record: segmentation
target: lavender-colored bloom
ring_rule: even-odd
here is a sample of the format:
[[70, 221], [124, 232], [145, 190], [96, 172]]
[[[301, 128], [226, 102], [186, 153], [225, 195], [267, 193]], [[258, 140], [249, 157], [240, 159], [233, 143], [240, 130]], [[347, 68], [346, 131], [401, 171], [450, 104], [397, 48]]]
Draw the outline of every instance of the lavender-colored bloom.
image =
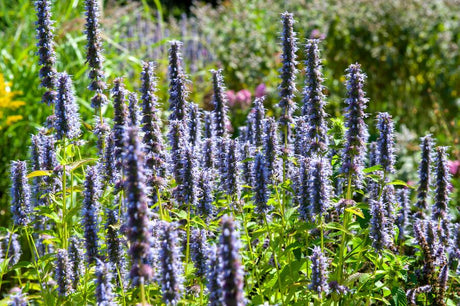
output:
[[341, 173], [346, 177], [351, 177], [353, 186], [354, 185], [358, 188], [362, 187], [364, 160], [366, 152], [366, 144], [368, 137], [367, 125], [363, 122], [366, 115], [364, 112], [368, 100], [363, 89], [364, 83], [366, 76], [361, 71], [359, 64], [351, 64], [347, 70], [346, 81], [347, 92], [348, 98], [344, 101], [347, 105], [345, 117], [345, 125], [347, 129], [345, 136], [345, 145], [342, 154], [342, 162]]
[[[298, 51], [296, 34], [293, 28], [294, 21], [292, 13], [284, 12], [281, 16], [283, 27], [281, 37], [282, 53], [281, 58], [283, 66], [280, 71], [281, 84], [278, 86], [280, 98], [279, 106], [282, 110], [280, 121], [280, 125], [284, 128], [288, 129], [289, 125], [288, 125], [292, 120], [292, 114], [296, 107], [295, 101], [293, 101], [295, 95], [296, 89], [295, 83], [297, 71], [296, 51]], [[285, 144], [287, 140], [283, 138], [282, 140]]]
[[264, 137], [264, 120], [265, 116], [264, 97], [254, 99], [254, 105], [248, 117], [248, 129], [251, 129], [251, 132], [247, 134], [251, 137], [248, 137], [252, 144], [257, 147], [262, 146]]
[[15, 287], [10, 290], [9, 300], [7, 305], [10, 306], [28, 306], [29, 304], [27, 300], [27, 295], [21, 291], [23, 290], [22, 289]]
[[86, 170], [86, 179], [84, 185], [84, 198], [82, 208], [82, 216], [84, 227], [84, 233], [86, 252], [87, 263], [90, 264], [94, 263], [98, 257], [98, 208], [99, 206], [98, 199], [101, 193], [98, 179], [97, 168], [94, 166], [89, 166]]
[[326, 114], [324, 110], [326, 104], [323, 92], [324, 88], [323, 84], [321, 61], [318, 48], [319, 40], [308, 40], [306, 47], [306, 77], [303, 102], [302, 115], [305, 116], [307, 124], [306, 123], [307, 130], [305, 131], [306, 137], [306, 153], [310, 156], [317, 154], [325, 155], [328, 147], [328, 129], [326, 121]]
[[370, 142], [369, 144], [368, 159], [369, 157], [368, 163], [369, 167], [372, 167], [378, 165], [378, 151], [377, 142], [373, 141], [375, 142]]
[[197, 196], [197, 165], [195, 153], [189, 145], [186, 145], [183, 149], [182, 157], [181, 182], [182, 182], [181, 191], [180, 202], [190, 204], [193, 208], [196, 204]]
[[449, 268], [447, 264], [441, 268], [441, 269], [439, 273], [438, 282], [438, 288], [436, 288], [436, 296], [434, 301], [434, 305], [445, 305], [445, 294], [446, 292], [449, 275]]
[[394, 131], [393, 122], [390, 115], [387, 113], [379, 113], [377, 117], [378, 121], [377, 124], [377, 128], [379, 131], [379, 136], [377, 140], [377, 164], [381, 165], [383, 170], [387, 174], [395, 172], [394, 166], [395, 162], [395, 154]]
[[387, 220], [385, 210], [383, 205], [381, 199], [370, 199], [370, 210], [371, 214], [370, 227], [369, 235], [372, 241], [372, 245], [379, 254], [382, 250], [390, 245], [390, 240], [387, 231]]
[[195, 267], [195, 275], [200, 278], [202, 278], [206, 275], [207, 267], [207, 263], [206, 259], [207, 255], [206, 252], [208, 248], [207, 238], [206, 231], [203, 229], [200, 230], [194, 229], [191, 236], [190, 247], [190, 251], [191, 257]]
[[295, 133], [294, 150], [294, 154], [298, 156], [300, 156], [307, 157], [306, 150], [306, 144], [307, 140], [306, 136], [307, 126], [307, 122], [306, 117], [302, 116], [296, 118], [295, 123]]
[[168, 305], [176, 305], [179, 301], [181, 297], [181, 293], [183, 290], [183, 285], [182, 266], [180, 260], [177, 243], [178, 244], [177, 232], [175, 230], [175, 225], [170, 223], [164, 222], [162, 226], [162, 230], [160, 234], [160, 250], [159, 254], [160, 268], [160, 282], [163, 300]]
[[312, 262], [311, 267], [312, 272], [311, 279], [311, 284], [309, 285], [309, 289], [314, 291], [319, 294], [323, 292], [327, 295], [329, 291], [328, 278], [328, 274], [327, 270], [328, 268], [328, 264], [327, 259], [321, 250], [321, 247], [315, 246], [311, 255], [310, 258]]
[[220, 137], [225, 137], [227, 134], [226, 126], [228, 118], [227, 117], [227, 113], [228, 103], [226, 94], [226, 90], [223, 79], [222, 74], [222, 70], [211, 70], [212, 75], [213, 91], [213, 98], [212, 103], [214, 107], [213, 113], [214, 115], [214, 126], [215, 136]]
[[318, 215], [321, 217], [326, 211], [330, 205], [330, 197], [332, 194], [332, 188], [330, 179], [332, 172], [330, 164], [328, 160], [324, 158], [320, 158], [311, 160], [309, 168], [309, 191], [308, 189], [311, 215], [314, 216]]
[[95, 121], [94, 134], [96, 135], [97, 139], [98, 156], [100, 157], [103, 156], [103, 151], [106, 138], [110, 130], [110, 126], [106, 123], [105, 119], [100, 117], [101, 116], [97, 116], [95, 117]]
[[96, 265], [96, 269], [95, 273], [96, 279], [96, 289], [95, 291], [96, 295], [96, 299], [97, 305], [106, 306], [118, 305], [114, 301], [113, 287], [112, 283], [113, 273], [112, 275], [113, 268], [111, 263], [105, 263], [98, 259]]
[[168, 120], [177, 120], [181, 121], [185, 118], [188, 93], [186, 86], [186, 77], [183, 70], [182, 65], [182, 60], [181, 49], [182, 43], [178, 41], [170, 41], [169, 58], [169, 78], [170, 82], [169, 87], [169, 109], [171, 113]]
[[201, 167], [207, 169], [213, 169], [215, 161], [214, 160], [214, 138], [205, 138], [201, 145], [202, 146], [201, 151]]
[[436, 178], [435, 199], [434, 204], [432, 210], [432, 216], [434, 220], [446, 218], [448, 208], [448, 204], [450, 199], [449, 194], [449, 186], [451, 178], [451, 175], [448, 168], [447, 155], [446, 151], [448, 147], [436, 147], [436, 157], [435, 161], [436, 165]]
[[213, 138], [214, 134], [213, 119], [213, 113], [208, 111], [204, 111], [204, 132], [203, 136], [206, 140], [207, 139]]
[[221, 291], [220, 302], [223, 305], [245, 305], [244, 293], [243, 289], [244, 283], [244, 271], [239, 254], [240, 244], [239, 238], [232, 217], [224, 215], [221, 221], [221, 234], [219, 242], [218, 267], [219, 282]]
[[108, 260], [111, 264], [113, 269], [113, 273], [119, 273], [123, 275], [125, 271], [125, 263], [123, 244], [122, 240], [119, 236], [119, 228], [118, 230], [119, 222], [118, 213], [116, 209], [106, 209], [106, 221], [105, 225], [106, 233], [106, 241]]
[[126, 175], [125, 186], [127, 205], [127, 235], [130, 246], [131, 265], [130, 278], [134, 286], [148, 282], [152, 276], [152, 267], [146, 263], [148, 257], [150, 252], [151, 237], [149, 220], [150, 214], [145, 193], [145, 181], [143, 165], [144, 164], [136, 128], [128, 128], [127, 133], [124, 158], [125, 164], [124, 170]]
[[[1, 260], [5, 259], [10, 258], [9, 265], [11, 267], [17, 264], [20, 260], [22, 253], [21, 245], [20, 245], [17, 234], [12, 234], [8, 233], [6, 237], [2, 242], [1, 246], [0, 247], [0, 258]], [[11, 241], [10, 243], [10, 239], [11, 237]]]
[[99, 0], [85, 0], [85, 14], [86, 16], [85, 33], [87, 37], [87, 54], [86, 56], [87, 62], [90, 68], [89, 77], [91, 82], [88, 88], [91, 90], [96, 92], [94, 97], [91, 100], [91, 106], [96, 109], [97, 109], [108, 102], [107, 98], [102, 92], [107, 89], [107, 85], [104, 80], [105, 76], [102, 67], [104, 59], [102, 55], [102, 48], [101, 35], [99, 27], [99, 20], [100, 15], [99, 10]]
[[227, 148], [226, 152], [227, 152], [225, 159], [225, 173], [222, 179], [224, 190], [227, 195], [234, 196], [238, 196], [240, 191], [239, 176], [238, 157], [237, 144], [236, 140], [231, 139], [227, 140]]
[[210, 219], [213, 215], [214, 210], [213, 201], [214, 197], [213, 196], [214, 187], [213, 172], [208, 169], [200, 171], [198, 178], [198, 186], [197, 184], [198, 192], [198, 200], [196, 209], [196, 213], [206, 219]]
[[31, 205], [30, 200], [30, 187], [28, 183], [27, 176], [27, 165], [25, 161], [12, 161], [11, 166], [11, 179], [12, 183], [11, 188], [11, 211], [13, 218], [15, 226], [27, 226], [30, 222]]
[[[390, 236], [394, 236], [394, 231], [393, 227], [395, 219], [395, 214], [394, 205], [396, 201], [395, 200], [395, 190], [394, 185], [385, 185], [382, 190], [382, 195], [381, 193], [382, 200], [382, 204], [384, 209], [385, 215], [387, 222], [387, 231]], [[380, 195], [378, 193], [374, 192], [374, 194], [370, 196], [376, 198]]]
[[106, 183], [111, 184], [115, 183], [117, 180], [117, 176], [115, 166], [115, 157], [114, 152], [115, 150], [114, 135], [112, 130], [107, 136], [105, 140], [105, 149], [103, 161], [103, 171], [104, 179]]
[[37, 44], [38, 50], [39, 60], [38, 64], [42, 66], [39, 73], [41, 80], [41, 86], [47, 88], [48, 90], [43, 96], [42, 101], [43, 103], [54, 104], [56, 99], [57, 73], [55, 68], [56, 56], [54, 48], [55, 44], [53, 31], [54, 31], [53, 22], [51, 19], [51, 0], [35, 0], [35, 6], [37, 15], [36, 30], [38, 42]]
[[298, 174], [299, 180], [298, 184], [296, 184], [297, 188], [297, 199], [299, 206], [298, 210], [299, 212], [300, 218], [306, 221], [311, 219], [310, 216], [310, 192], [309, 194], [310, 188], [310, 180], [309, 176], [310, 172], [310, 159], [306, 158], [300, 158], [299, 176]]
[[259, 152], [256, 156], [254, 161], [253, 170], [253, 182], [254, 194], [253, 199], [255, 206], [255, 211], [261, 215], [267, 212], [269, 208], [267, 204], [269, 198], [268, 183], [269, 185], [268, 174], [268, 170], [265, 164], [265, 159], [262, 153]]
[[[253, 182], [253, 162], [251, 159], [254, 155], [254, 149], [249, 141], [244, 140], [239, 142], [240, 163], [243, 185], [252, 186]], [[248, 191], [250, 189], [244, 186], [244, 191]]]
[[174, 120], [169, 122], [170, 129], [168, 137], [169, 137], [169, 143], [171, 147], [170, 156], [170, 162], [172, 169], [172, 173], [176, 181], [176, 185], [180, 187], [182, 184], [182, 174], [181, 176], [182, 170], [182, 148], [185, 142], [184, 138], [183, 125], [180, 121]]
[[55, 279], [58, 285], [58, 292], [59, 296], [68, 296], [72, 291], [72, 274], [68, 256], [66, 249], [59, 249], [57, 253], [56, 262]]
[[410, 305], [416, 306], [416, 298], [418, 294], [422, 293], [426, 293], [431, 291], [432, 289], [431, 285], [424, 285], [426, 286], [416, 287], [418, 288], [408, 290], [406, 294], [407, 299]]
[[276, 121], [272, 118], [267, 118], [264, 122], [263, 153], [264, 151], [264, 165], [266, 169], [266, 172], [268, 183], [271, 184], [276, 180], [278, 170], [277, 157], [279, 153], [279, 149], [277, 133], [278, 132], [277, 125]]
[[398, 201], [401, 207], [401, 208], [398, 213], [397, 220], [397, 224], [399, 231], [398, 241], [400, 241], [404, 238], [405, 234], [405, 230], [408, 224], [408, 217], [410, 206], [410, 201], [409, 194], [410, 196], [410, 191], [408, 188], [404, 188], [398, 191]]
[[221, 288], [219, 282], [219, 264], [218, 251], [216, 245], [210, 245], [207, 251], [208, 267], [206, 276], [207, 280], [207, 287], [209, 294], [209, 298], [208, 302], [209, 306], [216, 306], [220, 305]]
[[130, 92], [128, 95], [128, 126], [135, 127], [139, 126], [139, 119], [140, 115], [139, 111], [138, 98], [136, 93]]
[[194, 103], [190, 103], [188, 107], [188, 124], [189, 138], [188, 143], [192, 145], [192, 148], [198, 147], [201, 137], [201, 113], [200, 113], [198, 105]]
[[126, 100], [127, 92], [125, 86], [123, 82], [123, 78], [116, 78], [114, 81], [114, 87], [112, 88], [113, 104], [114, 112], [113, 127], [112, 131], [114, 144], [114, 152], [115, 168], [119, 172], [121, 172], [124, 146], [125, 131], [127, 124], [127, 117]]
[[416, 206], [420, 209], [428, 209], [427, 202], [428, 196], [430, 189], [430, 179], [432, 156], [431, 158], [432, 152], [433, 141], [430, 134], [425, 136], [421, 138], [421, 159], [418, 170], [419, 178], [419, 185], [417, 191], [417, 201]]
[[83, 274], [83, 257], [82, 244], [80, 240], [76, 237], [71, 237], [69, 243], [68, 254], [71, 274], [72, 282], [72, 286], [75, 290], [77, 288], [79, 281]]
[[64, 138], [74, 139], [80, 135], [80, 117], [78, 111], [78, 105], [77, 105], [72, 87], [72, 82], [70, 77], [66, 72], [58, 74], [57, 96], [55, 110], [56, 121], [54, 122], [56, 131], [56, 137], [60, 140]]

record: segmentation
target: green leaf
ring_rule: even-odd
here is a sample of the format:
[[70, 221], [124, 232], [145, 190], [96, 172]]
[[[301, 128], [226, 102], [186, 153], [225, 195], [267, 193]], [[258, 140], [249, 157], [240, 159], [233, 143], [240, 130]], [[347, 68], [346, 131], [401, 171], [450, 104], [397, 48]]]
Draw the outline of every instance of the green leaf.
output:
[[27, 178], [31, 178], [41, 176], [47, 176], [51, 175], [52, 171], [50, 170], [37, 170], [32, 172], [27, 175]]
[[363, 172], [364, 173], [366, 174], [369, 173], [376, 171], [378, 171], [382, 169], [382, 166], [380, 165], [374, 165], [374, 166], [364, 169]]
[[97, 160], [96, 158], [87, 158], [85, 159], [84, 159], [74, 162], [70, 164], [69, 165], [70, 171], [73, 171], [79, 167], [87, 163]]
[[344, 209], [349, 212], [358, 216], [363, 219], [365, 218], [363, 213], [360, 208], [353, 207], [349, 207], [349, 208]]
[[412, 186], [401, 180], [397, 180], [387, 183], [387, 185], [393, 185], [404, 186], [408, 188], [414, 189], [416, 188]]

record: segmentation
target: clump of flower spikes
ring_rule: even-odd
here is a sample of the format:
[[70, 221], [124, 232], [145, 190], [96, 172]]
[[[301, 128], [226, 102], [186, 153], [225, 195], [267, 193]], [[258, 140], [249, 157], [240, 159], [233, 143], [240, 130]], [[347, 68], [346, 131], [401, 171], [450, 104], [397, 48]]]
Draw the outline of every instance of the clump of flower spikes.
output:
[[51, 0], [37, 0], [35, 3], [36, 12], [37, 16], [36, 29], [38, 42], [37, 43], [39, 59], [39, 63], [42, 67], [40, 70], [39, 75], [41, 79], [41, 85], [49, 90], [42, 96], [42, 103], [54, 104], [56, 99], [57, 74], [55, 66], [56, 56], [54, 48], [55, 44], [53, 31], [54, 31], [53, 22], [51, 19]]
[[100, 109], [103, 105], [107, 104], [108, 100], [103, 91], [107, 89], [107, 86], [104, 79], [103, 63], [101, 35], [99, 27], [99, 19], [100, 15], [99, 8], [99, 0], [85, 0], [86, 27], [85, 32], [87, 39], [87, 51], [86, 60], [90, 68], [89, 77], [91, 82], [88, 88], [93, 91], [95, 91], [95, 95], [91, 99], [91, 106], [96, 109]]

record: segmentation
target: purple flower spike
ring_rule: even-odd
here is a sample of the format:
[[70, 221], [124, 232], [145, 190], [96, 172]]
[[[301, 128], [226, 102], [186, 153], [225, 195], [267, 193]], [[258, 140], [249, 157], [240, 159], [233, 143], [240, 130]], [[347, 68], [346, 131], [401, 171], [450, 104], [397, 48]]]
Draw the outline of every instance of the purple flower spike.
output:
[[213, 110], [214, 118], [214, 126], [215, 136], [220, 137], [225, 137], [227, 134], [226, 126], [228, 118], [227, 117], [228, 102], [226, 94], [226, 90], [222, 74], [222, 70], [211, 70], [212, 75], [213, 91], [213, 98], [214, 112]]
[[391, 116], [387, 113], [379, 113], [377, 117], [377, 127], [380, 133], [377, 142], [377, 164], [381, 165], [383, 170], [387, 174], [394, 173], [395, 155], [394, 131], [393, 122]]
[[27, 176], [27, 165], [25, 161], [13, 161], [11, 164], [11, 179], [12, 183], [11, 188], [11, 211], [13, 218], [15, 226], [27, 226], [30, 222], [31, 205], [30, 200], [30, 187], [28, 183]]
[[417, 201], [416, 205], [419, 209], [424, 210], [428, 208], [427, 202], [430, 189], [431, 164], [432, 162], [432, 151], [433, 141], [430, 134], [425, 136], [421, 138], [421, 160], [419, 166], [418, 172], [419, 176], [419, 185], [417, 191]]
[[58, 74], [57, 97], [55, 111], [56, 121], [54, 122], [56, 131], [56, 137], [60, 140], [64, 138], [73, 139], [80, 135], [80, 117], [78, 111], [78, 106], [76, 102], [72, 86], [72, 82], [70, 76], [66, 72]]
[[447, 155], [446, 151], [448, 147], [436, 147], [436, 157], [435, 161], [436, 163], [435, 169], [436, 173], [436, 178], [435, 201], [432, 210], [432, 214], [433, 220], [441, 219], [445, 219], [448, 213], [448, 204], [450, 200], [449, 192], [449, 188], [451, 177], [451, 175], [448, 168]]
[[310, 258], [312, 262], [311, 267], [312, 273], [311, 280], [311, 284], [309, 285], [309, 289], [314, 291], [320, 295], [323, 291], [327, 295], [329, 291], [328, 277], [327, 273], [328, 265], [327, 259], [321, 250], [321, 248], [317, 246], [314, 246], [312, 254]]

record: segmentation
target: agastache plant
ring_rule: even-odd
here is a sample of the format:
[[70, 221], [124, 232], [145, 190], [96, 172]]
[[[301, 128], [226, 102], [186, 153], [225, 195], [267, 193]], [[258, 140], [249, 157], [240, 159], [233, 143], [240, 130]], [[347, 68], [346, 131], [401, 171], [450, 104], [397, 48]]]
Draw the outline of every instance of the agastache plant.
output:
[[186, 82], [187, 82], [185, 74], [183, 70], [182, 63], [183, 62], [182, 57], [181, 51], [182, 43], [178, 41], [170, 41], [169, 58], [169, 81], [170, 79], [169, 88], [169, 109], [171, 112], [169, 116], [169, 120], [183, 120], [186, 115], [186, 111], [188, 92], [186, 86]]
[[55, 65], [56, 60], [54, 36], [53, 30], [54, 31], [53, 22], [51, 19], [51, 0], [37, 0], [35, 3], [37, 17], [36, 26], [36, 30], [38, 42], [37, 43], [39, 59], [39, 63], [42, 67], [40, 70], [39, 75], [41, 79], [41, 86], [46, 88], [49, 90], [42, 96], [42, 102], [49, 105], [55, 103], [56, 98], [57, 76]]
[[134, 286], [143, 285], [152, 279], [152, 267], [145, 262], [149, 256], [151, 240], [150, 225], [150, 214], [145, 193], [145, 183], [143, 155], [140, 146], [136, 128], [128, 128], [126, 133], [124, 161], [124, 170], [126, 174], [125, 188], [127, 204], [127, 235], [130, 245], [129, 254], [131, 258], [131, 265], [130, 278]]
[[72, 288], [76, 289], [82, 276], [84, 270], [83, 267], [83, 260], [84, 256], [82, 249], [82, 242], [76, 237], [74, 236], [70, 238], [68, 252], [72, 281]]
[[293, 28], [294, 21], [292, 13], [284, 12], [286, 13], [281, 14], [282, 23], [283, 27], [281, 35], [282, 55], [281, 54], [282, 67], [280, 70], [280, 75], [281, 83], [279, 86], [280, 103], [278, 104], [281, 109], [280, 125], [283, 131], [282, 138], [282, 143], [287, 143], [289, 138], [289, 125], [292, 121], [292, 114], [296, 107], [294, 99], [296, 91], [296, 87], [295, 83], [297, 71], [296, 51], [298, 50], [296, 34]]
[[436, 150], [435, 168], [436, 176], [436, 180], [435, 197], [433, 206], [432, 211], [432, 218], [435, 220], [441, 219], [445, 219], [448, 212], [448, 205], [450, 198], [449, 193], [449, 187], [451, 176], [448, 167], [447, 158], [446, 147], [437, 147]]
[[196, 187], [197, 179], [197, 165], [196, 156], [191, 146], [188, 144], [183, 148], [181, 174], [181, 180], [182, 184], [181, 189], [181, 194], [180, 198], [182, 203], [190, 204], [193, 208], [196, 204], [197, 198], [197, 185]]
[[431, 174], [432, 152], [433, 141], [431, 135], [427, 135], [421, 138], [421, 160], [419, 164], [418, 174], [419, 176], [419, 183], [417, 191], [417, 200], [416, 205], [419, 210], [425, 210], [428, 208], [427, 201], [429, 196], [430, 188]]
[[224, 190], [226, 194], [230, 196], [234, 196], [238, 197], [240, 189], [239, 177], [238, 154], [237, 145], [237, 141], [230, 138], [227, 142], [227, 152], [225, 160], [225, 173], [222, 179]]
[[263, 142], [264, 132], [264, 124], [263, 124], [265, 117], [264, 97], [254, 99], [253, 107], [248, 117], [248, 132], [248, 139], [253, 145], [257, 147], [262, 146]]
[[191, 236], [190, 247], [191, 257], [195, 267], [195, 275], [200, 278], [206, 277], [207, 265], [207, 256], [206, 252], [208, 248], [207, 237], [206, 230], [200, 230], [194, 229]]
[[221, 222], [221, 234], [219, 242], [218, 265], [218, 270], [220, 289], [221, 294], [220, 299], [220, 303], [224, 305], [234, 305], [236, 306], [245, 305], [245, 301], [243, 289], [244, 283], [244, 272], [239, 253], [240, 247], [240, 243], [233, 219], [227, 215], [223, 215]]
[[183, 286], [182, 266], [180, 260], [178, 249], [178, 239], [174, 224], [163, 222], [162, 229], [160, 236], [160, 250], [159, 254], [160, 268], [160, 283], [163, 299], [164, 302], [168, 305], [176, 305], [180, 299], [183, 290], [182, 286]]
[[207, 287], [209, 294], [209, 300], [208, 302], [210, 306], [216, 306], [221, 305], [220, 302], [221, 290], [219, 280], [219, 265], [218, 248], [214, 245], [210, 245], [207, 251], [207, 258], [208, 260], [206, 277], [208, 281], [207, 283]]
[[385, 247], [386, 248], [390, 245], [390, 241], [387, 230], [387, 220], [383, 204], [381, 199], [370, 199], [370, 209], [371, 215], [369, 235], [372, 241], [372, 245], [376, 251], [376, 252], [381, 253]]
[[324, 110], [326, 104], [324, 92], [321, 61], [318, 48], [319, 40], [308, 40], [305, 51], [306, 53], [306, 77], [305, 86], [303, 94], [304, 96], [303, 101], [302, 114], [306, 119], [306, 130], [305, 134], [306, 140], [306, 153], [308, 157], [317, 154], [324, 155], [328, 148], [328, 129], [326, 119], [326, 113]]
[[78, 106], [75, 100], [75, 97], [70, 76], [66, 72], [58, 74], [57, 91], [57, 95], [55, 109], [55, 114], [56, 118], [55, 123], [56, 137], [59, 141], [64, 138], [72, 139], [77, 138], [80, 134], [80, 117], [78, 111]]
[[393, 122], [390, 115], [387, 113], [379, 113], [377, 117], [377, 128], [379, 131], [379, 136], [377, 140], [377, 164], [381, 165], [385, 176], [395, 172], [394, 166], [395, 162], [395, 154], [394, 131]]
[[127, 113], [126, 100], [127, 92], [122, 78], [117, 78], [113, 81], [114, 85], [112, 91], [113, 101], [114, 115], [113, 122], [112, 135], [114, 143], [114, 161], [115, 169], [121, 173], [124, 144], [125, 132], [127, 125]]
[[28, 183], [27, 176], [27, 165], [25, 161], [13, 161], [11, 164], [11, 179], [12, 183], [11, 190], [11, 211], [13, 218], [15, 226], [27, 226], [30, 222], [31, 205], [30, 200], [30, 187]]
[[345, 177], [349, 179], [350, 183], [358, 188], [362, 188], [364, 162], [366, 151], [366, 144], [368, 137], [367, 124], [363, 121], [366, 116], [364, 111], [367, 106], [368, 99], [365, 97], [365, 93], [363, 89], [366, 76], [361, 71], [360, 64], [351, 64], [346, 70], [346, 78], [347, 98], [345, 102], [347, 105], [345, 116], [345, 125], [347, 129], [345, 136], [345, 144], [341, 154], [342, 160], [341, 172]]
[[106, 234], [106, 244], [107, 250], [108, 260], [111, 264], [113, 269], [112, 271], [114, 274], [118, 272], [123, 275], [125, 271], [125, 254], [123, 246], [123, 242], [119, 235], [118, 223], [119, 221], [118, 214], [117, 210], [111, 209], [106, 209], [106, 218], [107, 218], [105, 226]]
[[214, 129], [216, 137], [224, 137], [227, 135], [226, 124], [228, 119], [227, 116], [228, 100], [227, 102], [226, 89], [224, 83], [222, 74], [222, 70], [211, 70], [212, 75], [213, 91], [213, 97], [212, 101], [214, 108], [213, 112], [214, 118]]
[[55, 279], [58, 286], [57, 290], [60, 297], [61, 296], [68, 296], [72, 291], [72, 274], [68, 256], [67, 251], [63, 249], [59, 249], [57, 253], [56, 262]]
[[139, 111], [138, 98], [136, 93], [130, 92], [128, 94], [128, 126], [135, 127], [139, 126], [139, 119], [140, 115]]
[[298, 173], [299, 178], [297, 184], [297, 201], [299, 205], [298, 211], [299, 211], [300, 218], [306, 221], [311, 220], [310, 197], [310, 159], [306, 158], [301, 158]]
[[112, 273], [113, 269], [110, 263], [106, 263], [99, 259], [98, 258], [96, 265], [96, 269], [95, 273], [96, 279], [96, 299], [97, 305], [115, 305], [114, 300], [115, 296], [113, 292], [113, 286], [112, 281], [113, 275]]
[[200, 143], [201, 137], [201, 114], [198, 105], [194, 103], [190, 103], [188, 107], [188, 126], [189, 136], [188, 143], [191, 144], [192, 148], [198, 148]]
[[271, 118], [269, 118], [264, 121], [263, 151], [264, 153], [264, 165], [266, 169], [266, 173], [269, 184], [272, 184], [276, 179], [279, 166], [277, 162], [277, 158], [279, 154], [278, 133], [277, 124], [275, 120]]
[[314, 246], [312, 254], [310, 258], [312, 263], [311, 264], [312, 275], [311, 278], [311, 284], [309, 285], [309, 289], [312, 290], [321, 295], [323, 292], [327, 295], [329, 291], [328, 276], [328, 264], [327, 259], [319, 246]]
[[208, 220], [213, 217], [214, 210], [213, 201], [214, 198], [213, 195], [214, 188], [213, 173], [210, 169], [206, 169], [199, 172], [198, 177], [198, 183], [197, 187], [198, 191], [198, 198], [196, 210], [196, 214], [200, 215], [204, 219]]
[[267, 168], [265, 164], [265, 159], [262, 153], [259, 152], [256, 156], [253, 164], [253, 168], [252, 173], [253, 177], [252, 181], [253, 181], [252, 185], [254, 189], [254, 194], [253, 199], [255, 206], [255, 210], [260, 216], [263, 221], [263, 214], [267, 212], [269, 208], [267, 204], [269, 196], [268, 184], [269, 184]]
[[91, 106], [98, 111], [103, 105], [107, 104], [108, 100], [103, 91], [107, 89], [107, 85], [105, 82], [105, 77], [103, 69], [103, 63], [104, 59], [102, 55], [102, 46], [101, 35], [99, 25], [100, 10], [99, 5], [100, 1], [96, 0], [85, 0], [85, 13], [86, 17], [85, 32], [87, 39], [87, 46], [86, 44], [87, 51], [86, 60], [90, 68], [89, 75], [91, 82], [88, 89], [95, 92], [95, 94], [91, 99]]
[[84, 228], [84, 233], [87, 263], [91, 264], [95, 263], [98, 256], [99, 243], [98, 242], [98, 209], [99, 205], [98, 201], [100, 194], [100, 190], [99, 181], [96, 167], [91, 166], [86, 168], [86, 179], [84, 185], [84, 198], [83, 202], [82, 213]]
[[332, 188], [331, 184], [330, 179], [332, 172], [329, 161], [324, 158], [319, 158], [311, 160], [309, 168], [309, 191], [308, 189], [310, 203], [309, 205], [312, 216], [316, 217], [317, 216], [321, 217], [326, 211], [330, 205], [330, 196], [332, 193]]

